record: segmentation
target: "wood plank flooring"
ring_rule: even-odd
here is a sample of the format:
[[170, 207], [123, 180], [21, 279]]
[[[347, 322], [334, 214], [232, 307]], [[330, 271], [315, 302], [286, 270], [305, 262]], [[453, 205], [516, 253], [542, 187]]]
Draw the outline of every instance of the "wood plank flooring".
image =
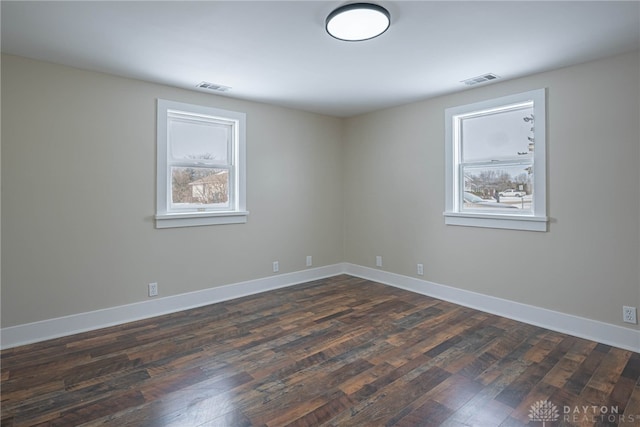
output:
[[160, 317], [7, 350], [1, 352], [1, 426], [363, 426], [526, 426], [613, 426], [640, 425], [640, 354], [539, 328], [354, 277], [344, 275]]

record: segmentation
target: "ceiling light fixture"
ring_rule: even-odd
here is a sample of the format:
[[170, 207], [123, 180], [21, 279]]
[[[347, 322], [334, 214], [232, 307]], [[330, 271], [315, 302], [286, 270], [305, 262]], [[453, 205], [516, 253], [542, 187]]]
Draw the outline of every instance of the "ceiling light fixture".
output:
[[384, 8], [375, 4], [365, 3], [354, 3], [345, 5], [338, 8], [329, 14], [326, 20], [326, 31], [334, 38], [345, 41], [362, 41], [374, 38], [384, 33], [390, 27], [390, 13]]

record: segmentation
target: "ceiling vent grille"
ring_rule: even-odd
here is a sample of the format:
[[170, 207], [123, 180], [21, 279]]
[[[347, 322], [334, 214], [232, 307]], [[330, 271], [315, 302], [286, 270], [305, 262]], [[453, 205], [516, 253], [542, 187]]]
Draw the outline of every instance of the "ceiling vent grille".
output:
[[494, 74], [490, 73], [467, 79], [462, 81], [465, 85], [470, 86], [494, 80], [501, 78], [500, 77]]
[[231, 87], [213, 83], [203, 81], [196, 85], [196, 87], [213, 91], [220, 92], [225, 92], [230, 91]]

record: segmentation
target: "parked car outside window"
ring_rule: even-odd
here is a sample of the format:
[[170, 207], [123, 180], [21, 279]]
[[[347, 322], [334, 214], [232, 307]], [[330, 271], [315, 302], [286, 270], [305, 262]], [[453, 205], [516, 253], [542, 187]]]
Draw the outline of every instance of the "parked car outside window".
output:
[[498, 194], [502, 197], [523, 197], [527, 194], [523, 191], [519, 191], [514, 189], [506, 189]]

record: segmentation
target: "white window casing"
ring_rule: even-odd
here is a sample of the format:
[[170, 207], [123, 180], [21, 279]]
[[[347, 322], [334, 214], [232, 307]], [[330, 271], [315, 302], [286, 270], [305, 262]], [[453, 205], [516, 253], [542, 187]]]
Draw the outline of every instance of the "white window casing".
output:
[[[451, 225], [496, 228], [533, 231], [547, 231], [546, 190], [546, 106], [545, 88], [446, 109], [445, 114], [445, 224]], [[501, 196], [508, 201], [500, 202]], [[512, 188], [502, 188], [505, 184]]]
[[156, 228], [162, 228], [245, 223], [248, 215], [246, 208], [246, 113], [159, 99], [157, 103], [157, 184]]

